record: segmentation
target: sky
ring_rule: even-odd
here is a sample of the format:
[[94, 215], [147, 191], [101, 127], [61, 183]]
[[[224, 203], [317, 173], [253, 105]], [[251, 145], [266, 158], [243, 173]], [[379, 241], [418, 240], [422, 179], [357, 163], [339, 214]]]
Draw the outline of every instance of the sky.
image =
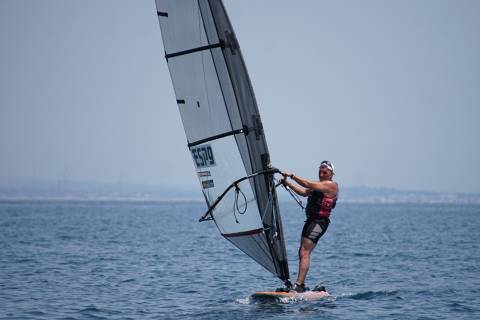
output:
[[[475, 0], [408, 0], [324, 1], [224, 0], [225, 5], [238, 38], [255, 92], [273, 164], [307, 178], [316, 178], [319, 162], [324, 159], [330, 159], [336, 166], [336, 180], [343, 186], [364, 186], [447, 192], [480, 192], [480, 89], [480, 2]], [[11, 181], [19, 178], [144, 184], [148, 185], [197, 187], [198, 183], [184, 133], [167, 67], [154, 0], [48, 0], [1, 0], [0, 8], [0, 180]]]

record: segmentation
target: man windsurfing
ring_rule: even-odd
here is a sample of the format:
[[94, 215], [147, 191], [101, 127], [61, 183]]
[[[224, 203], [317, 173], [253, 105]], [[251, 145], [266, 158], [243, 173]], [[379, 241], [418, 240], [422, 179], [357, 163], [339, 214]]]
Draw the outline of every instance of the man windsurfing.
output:
[[[307, 205], [305, 209], [307, 218], [302, 231], [301, 241], [299, 249], [299, 269], [296, 281], [292, 289], [298, 292], [303, 292], [309, 289], [305, 285], [305, 281], [310, 265], [310, 255], [313, 250], [320, 239], [326, 231], [330, 222], [329, 216], [336, 204], [337, 196], [339, 191], [338, 184], [332, 180], [334, 173], [334, 165], [329, 161], [326, 160], [321, 162], [319, 169], [319, 181], [309, 180], [298, 176], [293, 173], [286, 171], [283, 172], [284, 177], [283, 182], [286, 186], [290, 187], [294, 192], [301, 196], [308, 197]], [[290, 178], [294, 183], [286, 178]]]

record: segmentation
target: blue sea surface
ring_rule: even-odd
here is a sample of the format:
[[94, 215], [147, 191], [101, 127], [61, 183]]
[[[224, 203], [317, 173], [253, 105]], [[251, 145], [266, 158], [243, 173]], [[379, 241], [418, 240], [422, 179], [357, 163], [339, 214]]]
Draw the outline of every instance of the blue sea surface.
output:
[[[323, 284], [332, 296], [319, 301], [262, 304], [249, 301], [248, 296], [254, 291], [272, 289], [283, 284], [220, 236], [213, 222], [197, 223], [206, 206], [199, 202], [128, 202], [2, 201], [0, 205], [0, 319], [281, 319], [480, 319], [480, 205], [400, 204], [355, 204], [340, 203], [334, 212], [329, 229], [313, 253], [307, 285]], [[297, 247], [305, 216], [296, 204], [282, 203], [281, 207], [292, 278], [297, 274]]]

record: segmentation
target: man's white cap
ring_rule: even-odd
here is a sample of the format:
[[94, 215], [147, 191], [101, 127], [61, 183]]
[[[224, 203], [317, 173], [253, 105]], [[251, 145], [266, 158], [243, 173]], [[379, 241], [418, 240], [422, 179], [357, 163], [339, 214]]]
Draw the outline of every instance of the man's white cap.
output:
[[330, 162], [331, 161], [325, 160], [321, 162], [320, 167], [324, 166], [326, 167], [334, 173], [334, 165]]

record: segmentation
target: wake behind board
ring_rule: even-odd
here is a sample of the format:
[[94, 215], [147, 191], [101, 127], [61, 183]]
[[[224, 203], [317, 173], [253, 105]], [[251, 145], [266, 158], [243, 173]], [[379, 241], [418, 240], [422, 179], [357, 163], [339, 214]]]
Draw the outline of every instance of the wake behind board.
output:
[[265, 302], [279, 302], [302, 301], [313, 301], [322, 299], [331, 296], [325, 291], [307, 291], [300, 293], [293, 291], [288, 292], [256, 292], [251, 295], [250, 298], [252, 301]]

